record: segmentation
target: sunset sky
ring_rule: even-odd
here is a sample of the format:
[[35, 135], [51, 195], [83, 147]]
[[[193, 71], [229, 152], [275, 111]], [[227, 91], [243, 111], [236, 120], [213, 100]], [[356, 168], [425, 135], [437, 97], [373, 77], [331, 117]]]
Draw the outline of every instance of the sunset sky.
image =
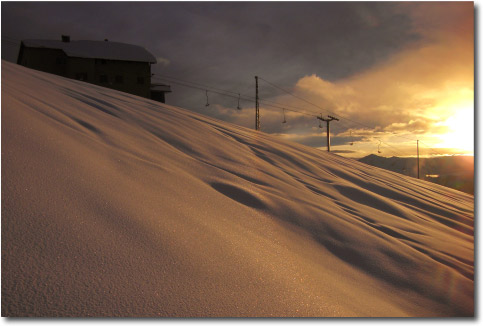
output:
[[[259, 3], [180, 2], [162, 3], [16, 3], [2, 2], [2, 59], [16, 61], [18, 47], [14, 43], [24, 39], [60, 39], [61, 34], [70, 35], [72, 40], [90, 39], [115, 41], [141, 45], [154, 54], [159, 62], [152, 69], [157, 77], [169, 76], [185, 83], [194, 82], [201, 89], [186, 87], [167, 80], [174, 92], [167, 95], [168, 103], [251, 128], [255, 121], [254, 102], [241, 100], [242, 110], [236, 110], [237, 99], [210, 93], [207, 108], [205, 88], [209, 86], [254, 98], [256, 75], [260, 77], [260, 98], [278, 106], [305, 112], [309, 115], [285, 111], [287, 123], [282, 124], [283, 114], [282, 109], [261, 105], [261, 130], [311, 146], [325, 149], [325, 127], [320, 129], [318, 120], [312, 115], [329, 114], [339, 117], [340, 121], [331, 123], [332, 150], [346, 156], [361, 157], [371, 153], [386, 156], [410, 156], [416, 154], [416, 139], [420, 140], [421, 154], [474, 154], [474, 2], [415, 2]], [[270, 85], [265, 80], [291, 93], [296, 97]]]

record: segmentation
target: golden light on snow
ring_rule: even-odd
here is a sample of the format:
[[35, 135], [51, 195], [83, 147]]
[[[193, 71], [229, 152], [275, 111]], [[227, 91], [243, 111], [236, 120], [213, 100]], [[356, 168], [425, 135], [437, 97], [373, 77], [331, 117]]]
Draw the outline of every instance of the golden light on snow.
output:
[[2, 316], [253, 317], [333, 317], [474, 316], [474, 197], [462, 192], [369, 166], [360, 162], [288, 141], [279, 137], [230, 124], [168, 105], [2, 62], [2, 170], [2, 223], [2, 258], [9, 264], [2, 264]]

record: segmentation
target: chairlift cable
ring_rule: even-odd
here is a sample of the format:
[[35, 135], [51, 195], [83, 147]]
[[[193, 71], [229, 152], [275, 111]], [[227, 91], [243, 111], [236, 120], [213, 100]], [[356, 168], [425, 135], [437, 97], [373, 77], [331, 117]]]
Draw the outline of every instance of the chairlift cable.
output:
[[[283, 109], [297, 113], [303, 115], [313, 117], [317, 117], [318, 115], [298, 110], [280, 106], [275, 104], [269, 104], [272, 103], [277, 103], [274, 101], [264, 99], [259, 101], [262, 106], [274, 108]], [[243, 96], [239, 93], [232, 92], [232, 91], [223, 90], [216, 88], [212, 88], [221, 91], [221, 92], [210, 90], [212, 92], [224, 96], [236, 98], [240, 101], [242, 99], [246, 101], [254, 103], [255, 102], [251, 97], [247, 96], [248, 97]], [[369, 126], [350, 119], [338, 114], [339, 118], [341, 116], [346, 120], [358, 125], [363, 126], [371, 130], [374, 130], [374, 127]], [[206, 93], [208, 87], [204, 88], [173, 81], [169, 81], [171, 82], [183, 86], [192, 88], [205, 90]], [[291, 94], [290, 92], [283, 89], [275, 85], [260, 77], [262, 79], [266, 82], [277, 88], [281, 89], [287, 93]], [[328, 112], [332, 112], [331, 111], [320, 107], [304, 99], [301, 99], [306, 102]], [[443, 155], [433, 150], [429, 145], [423, 143], [423, 145], [431, 150], [438, 155]], [[393, 147], [399, 151], [400, 150], [385, 142], [381, 141], [381, 143], [389, 147]], [[339, 127], [346, 126], [349, 130], [349, 126], [345, 123], [341, 121], [341, 126]], [[396, 135], [396, 137], [404, 138], [409, 140], [413, 140], [404, 136]], [[152, 78], [167, 79], [164, 77], [156, 76]], [[189, 82], [190, 83], [206, 86], [198, 83]], [[234, 94], [239, 95], [236, 97], [229, 94]], [[319, 122], [319, 127], [322, 128], [320, 121]], [[174, 79], [174, 77], [167, 77], [171, 79]], [[183, 79], [175, 78], [178, 80], [182, 80]]]

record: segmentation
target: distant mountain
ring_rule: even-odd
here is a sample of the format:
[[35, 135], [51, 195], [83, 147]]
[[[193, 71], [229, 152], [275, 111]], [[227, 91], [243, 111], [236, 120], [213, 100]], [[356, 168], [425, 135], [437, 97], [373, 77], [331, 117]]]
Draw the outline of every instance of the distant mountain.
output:
[[[470, 194], [474, 194], [474, 156], [444, 156], [442, 157], [420, 158], [420, 178], [429, 181], [448, 187], [462, 191]], [[413, 157], [406, 158], [396, 157], [387, 158], [371, 154], [358, 160], [369, 165], [400, 173], [408, 176], [417, 177], [417, 159]]]

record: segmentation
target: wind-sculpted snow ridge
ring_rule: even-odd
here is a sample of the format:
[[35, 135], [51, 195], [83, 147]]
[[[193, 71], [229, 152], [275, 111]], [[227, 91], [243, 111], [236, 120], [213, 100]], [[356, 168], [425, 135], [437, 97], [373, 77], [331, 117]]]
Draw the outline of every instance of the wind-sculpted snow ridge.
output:
[[461, 192], [366, 165], [359, 162], [143, 98], [27, 69], [2, 61], [2, 316], [167, 316], [172, 317], [301, 316], [324, 317], [347, 316], [474, 316], [474, 197]]

